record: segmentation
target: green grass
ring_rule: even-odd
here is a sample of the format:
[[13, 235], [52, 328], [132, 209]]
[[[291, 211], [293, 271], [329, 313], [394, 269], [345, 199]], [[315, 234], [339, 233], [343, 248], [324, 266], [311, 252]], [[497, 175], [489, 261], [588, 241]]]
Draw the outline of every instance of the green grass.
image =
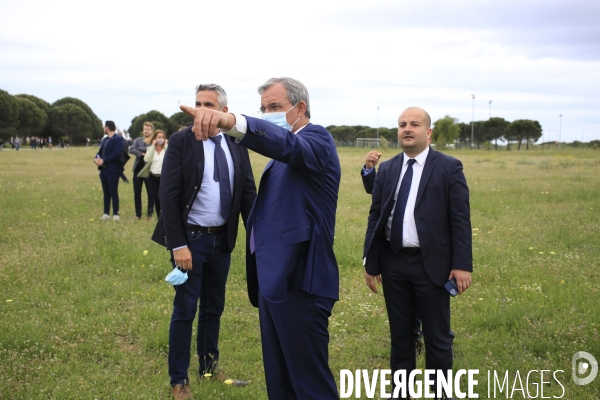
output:
[[[102, 221], [102, 193], [97, 171], [92, 161], [96, 148], [74, 148], [37, 151], [0, 151], [0, 399], [170, 399], [167, 368], [168, 330], [174, 290], [162, 280], [170, 269], [168, 252], [149, 240], [155, 222], [134, 221], [132, 185], [120, 184], [122, 222]], [[478, 394], [487, 399], [487, 370], [510, 371], [510, 386], [518, 369], [524, 382], [528, 370], [565, 370], [557, 375], [565, 390], [564, 399], [600, 399], [600, 377], [588, 386], [576, 386], [571, 379], [571, 358], [576, 351], [587, 351], [600, 360], [600, 178], [600, 151], [563, 149], [547, 151], [448, 151], [463, 162], [471, 193], [475, 272], [471, 289], [452, 301], [452, 328], [455, 333], [455, 368], [480, 369]], [[371, 369], [388, 367], [389, 335], [383, 295], [372, 294], [364, 283], [361, 257], [370, 198], [363, 190], [359, 173], [366, 151], [341, 148], [342, 178], [338, 207], [335, 248], [341, 273], [340, 298], [330, 320], [330, 366], [337, 380], [341, 369]], [[238, 245], [233, 255], [220, 341], [221, 365], [231, 376], [251, 381], [246, 388], [234, 388], [192, 380], [191, 389], [201, 399], [266, 399], [257, 311], [247, 301], [243, 247]], [[544, 396], [561, 396], [562, 388], [547, 374]], [[259, 178], [267, 159], [252, 154], [255, 177]], [[384, 150], [383, 160], [394, 156], [397, 150]], [[198, 363], [192, 358], [191, 377]], [[245, 241], [242, 230], [237, 244]], [[518, 390], [512, 398], [524, 398]], [[424, 356], [417, 361], [424, 368]], [[131, 178], [130, 163], [126, 172]]]

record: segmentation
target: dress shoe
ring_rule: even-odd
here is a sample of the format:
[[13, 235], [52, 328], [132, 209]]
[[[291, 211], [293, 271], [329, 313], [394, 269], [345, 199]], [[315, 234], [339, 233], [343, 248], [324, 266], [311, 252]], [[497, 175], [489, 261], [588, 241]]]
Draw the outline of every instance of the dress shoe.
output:
[[225, 374], [224, 372], [220, 370], [214, 373], [206, 373], [200, 377], [203, 379], [209, 379], [212, 381], [222, 383], [228, 385], [240, 387], [247, 385], [247, 381], [240, 380], [236, 379], [232, 379]]
[[189, 385], [186, 383], [182, 383], [180, 384], [176, 384], [176, 385], [172, 387], [172, 393], [175, 400], [182, 400], [189, 399], [193, 397], [193, 395], [189, 388]]

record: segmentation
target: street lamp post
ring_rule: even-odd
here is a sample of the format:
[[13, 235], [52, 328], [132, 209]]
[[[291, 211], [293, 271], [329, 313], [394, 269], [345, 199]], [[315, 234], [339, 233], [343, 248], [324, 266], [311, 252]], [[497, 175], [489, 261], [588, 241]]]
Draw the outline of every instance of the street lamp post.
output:
[[377, 139], [378, 149], [379, 147], [379, 105], [377, 108], [378, 113], [377, 111]]
[[559, 114], [559, 135], [558, 146], [560, 149], [561, 145], [561, 132], [562, 118], [562, 114]]
[[472, 97], [473, 101], [472, 112], [472, 124], [471, 137], [471, 141], [470, 145], [471, 149], [473, 149], [474, 131], [474, 106], [475, 94], [473, 94]]
[[489, 119], [491, 119], [491, 107], [493, 100], [489, 100]]

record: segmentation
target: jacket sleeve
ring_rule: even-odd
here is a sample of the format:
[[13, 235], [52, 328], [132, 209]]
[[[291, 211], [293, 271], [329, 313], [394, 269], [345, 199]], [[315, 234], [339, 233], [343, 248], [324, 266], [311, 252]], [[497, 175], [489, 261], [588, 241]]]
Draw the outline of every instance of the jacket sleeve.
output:
[[120, 156], [123, 149], [123, 145], [124, 141], [121, 137], [115, 134], [111, 140], [112, 143], [108, 144], [107, 145], [107, 151], [111, 147], [110, 145], [112, 144], [112, 150], [109, 154], [105, 154], [105, 158], [103, 160], [104, 164], [116, 162], [120, 162]]
[[164, 156], [162, 170], [162, 176], [159, 193], [162, 211], [161, 219], [163, 220], [165, 231], [167, 248], [171, 249], [183, 246], [188, 246], [185, 228], [182, 221], [183, 209], [186, 205], [187, 199], [183, 199], [183, 163], [184, 135], [180, 134], [173, 134], [169, 143], [169, 147]]
[[456, 159], [452, 166], [450, 174], [450, 181], [448, 199], [448, 208], [450, 227], [452, 239], [452, 269], [458, 269], [472, 272], [473, 268], [472, 247], [472, 232], [470, 218], [470, 213], [469, 192], [465, 176], [464, 176], [462, 163]]
[[144, 157], [144, 162], [149, 163], [152, 161], [155, 151], [155, 146], [153, 145], [151, 145], [144, 150], [146, 150], [146, 154]]
[[296, 134], [275, 125], [257, 118], [245, 116], [247, 123], [247, 131], [240, 144], [263, 155], [311, 173], [321, 173], [328, 164], [333, 152], [336, 151], [331, 135], [326, 129], [320, 126], [309, 124]]
[[372, 194], [373, 188], [374, 188], [375, 178], [377, 173], [375, 168], [371, 171], [365, 175], [363, 173], [362, 167], [360, 171], [360, 172], [364, 188], [367, 194]]
[[377, 175], [374, 174], [374, 170], [370, 175], [375, 175], [372, 189], [372, 203], [370, 208], [364, 246], [363, 257], [366, 257], [378, 222], [380, 220], [382, 209], [382, 181], [385, 177], [385, 164], [382, 164]]
[[146, 148], [144, 145], [143, 139], [141, 138], [136, 138], [133, 143], [129, 150], [129, 153], [134, 155], [137, 157], [142, 157], [142, 153], [146, 153]]

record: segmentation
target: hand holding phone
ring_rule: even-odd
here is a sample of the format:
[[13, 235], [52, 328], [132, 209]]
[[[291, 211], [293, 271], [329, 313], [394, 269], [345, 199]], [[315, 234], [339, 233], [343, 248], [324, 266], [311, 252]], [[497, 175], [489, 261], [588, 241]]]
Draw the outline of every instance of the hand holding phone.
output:
[[454, 297], [459, 294], [458, 289], [458, 288], [456, 284], [456, 278], [453, 278], [445, 284], [445, 288], [453, 298]]

